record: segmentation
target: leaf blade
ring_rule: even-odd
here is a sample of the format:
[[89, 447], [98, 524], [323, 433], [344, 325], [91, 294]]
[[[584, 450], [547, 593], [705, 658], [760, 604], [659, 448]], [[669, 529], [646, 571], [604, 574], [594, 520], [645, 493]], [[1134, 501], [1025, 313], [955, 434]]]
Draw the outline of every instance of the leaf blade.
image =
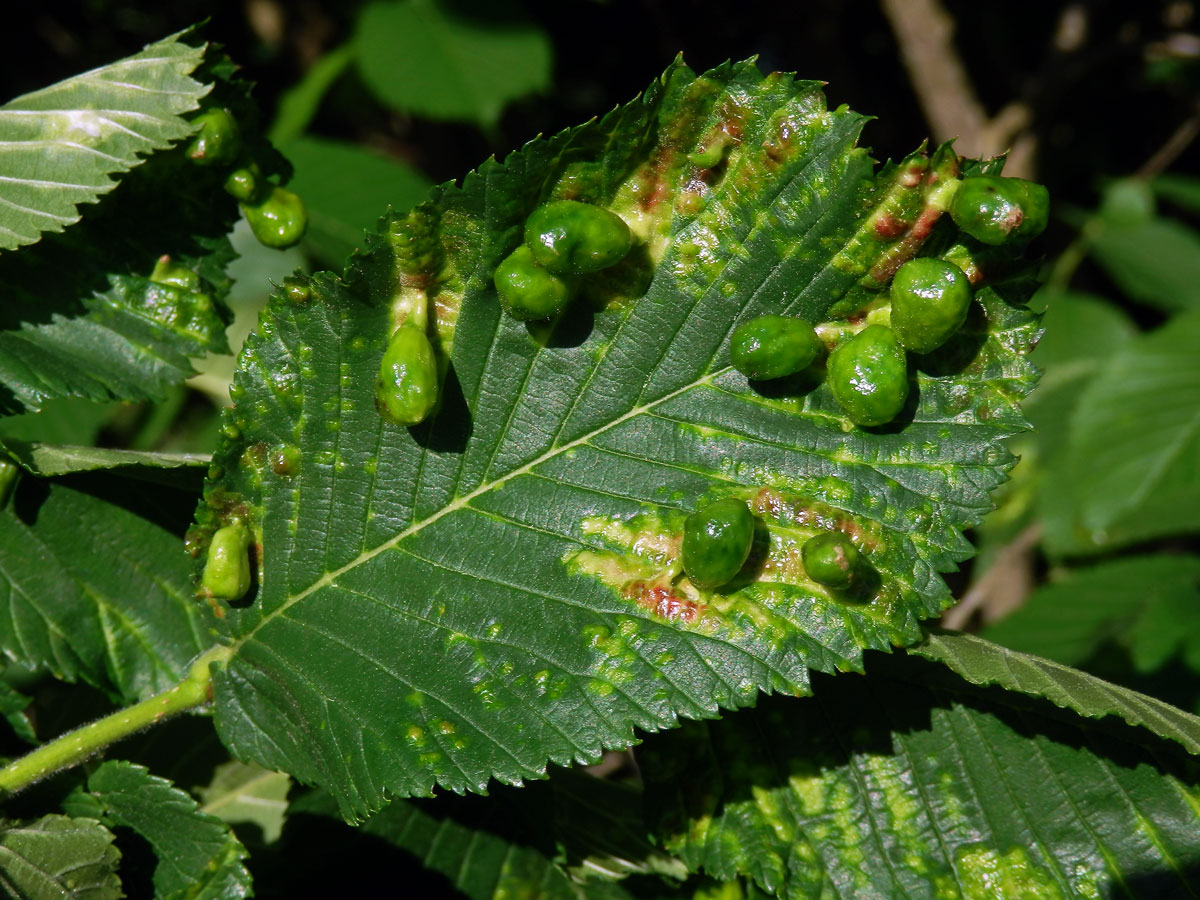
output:
[[38, 900], [67, 897], [94, 900], [116, 900], [124, 895], [116, 871], [119, 853], [113, 843], [114, 835], [99, 822], [56, 815], [49, 815], [28, 824], [6, 823], [0, 827], [0, 882], [15, 895]]
[[946, 632], [930, 634], [924, 642], [911, 648], [909, 652], [944, 664], [971, 683], [981, 685], [995, 684], [1011, 690], [1046, 699], [1058, 706], [1090, 718], [1117, 715], [1131, 725], [1144, 727], [1160, 737], [1177, 742], [1194, 755], [1200, 753], [1200, 719], [1158, 699], [1107, 682], [1053, 661], [1014, 651], [975, 636]]
[[914, 657], [875, 658], [879, 668], [865, 677], [820, 677], [812, 699], [775, 698], [716, 723], [689, 724], [685, 729], [654, 737], [638, 758], [647, 779], [647, 805], [667, 846], [695, 870], [723, 879], [742, 873], [780, 897], [845, 896], [973, 897], [992, 896], [1080, 897], [1155, 894], [1186, 896], [1196, 893], [1197, 770], [1193, 762], [1139, 729], [1108, 728], [1014, 694], [977, 688]]
[[376, 2], [367, 6], [359, 18], [354, 42], [359, 70], [370, 89], [385, 102], [401, 110], [435, 118], [475, 122], [485, 129], [495, 126], [506, 102], [543, 89], [549, 84], [551, 49], [547, 36], [524, 16], [517, 3], [493, 3], [486, 15], [418, 0], [403, 2]]
[[[635, 725], [653, 730], [750, 702], [759, 689], [806, 693], [810, 670], [860, 668], [862, 650], [918, 641], [918, 622], [950, 601], [940, 574], [970, 553], [960, 523], [978, 521], [1012, 458], [999, 442], [1026, 425], [1015, 403], [1035, 379], [1025, 357], [1039, 329], [1010, 284], [987, 287], [957, 343], [918, 372], [914, 407], [900, 425], [868, 433], [850, 426], [823, 385], [782, 395], [757, 392], [727, 366], [727, 343], [735, 318], [780, 309], [821, 321], [838, 302], [847, 314], [876, 297], [891, 265], [920, 243], [877, 240], [876, 218], [899, 209], [931, 226], [935, 187], [958, 170], [952, 154], [916, 155], [873, 179], [871, 162], [856, 144], [863, 118], [845, 109], [827, 111], [818, 86], [738, 63], [697, 78], [677, 64], [640, 99], [598, 122], [531, 145], [502, 164], [491, 162], [405, 217], [392, 216], [339, 280], [322, 275], [307, 283], [308, 303], [273, 298], [265, 329], [247, 343], [234, 389], [233, 439], [215, 457], [226, 473], [200, 511], [195, 538], [201, 543], [234, 507], [261, 529], [262, 565], [257, 598], [225, 614], [234, 657], [215, 678], [217, 728], [236, 753], [332, 789], [348, 817], [362, 816], [395, 792], [424, 794], [436, 783], [459, 790], [541, 776], [548, 762], [594, 761], [602, 748], [629, 745]], [[558, 184], [589, 183], [631, 223], [641, 246], [626, 263], [559, 332], [530, 329], [501, 317], [491, 282], [492, 267], [516, 243], [525, 214]], [[442, 414], [409, 434], [387, 426], [375, 412], [371, 378], [393, 313], [420, 295], [436, 311], [438, 341], [453, 359]], [[667, 578], [685, 515], [700, 498], [729, 495], [750, 502], [768, 537], [746, 580], [708, 598]], [[799, 567], [799, 545], [830, 526], [846, 530], [867, 547], [882, 583], [854, 602], [814, 587]], [[685, 195], [698, 176], [685, 148], [715, 140], [736, 122], [739, 140], [701, 205]], [[269, 473], [266, 460], [293, 447], [296, 469]], [[529, 622], [554, 623], [545, 636]]]
[[192, 898], [198, 900], [237, 900], [251, 895], [251, 878], [243, 863], [247, 852], [223, 821], [199, 810], [194, 800], [167, 780], [150, 774], [144, 767], [121, 761], [107, 761], [89, 775], [87, 782], [88, 812], [99, 807], [105, 822], [133, 829], [150, 843], [159, 859], [153, 878], [156, 896], [167, 898]]
[[1049, 511], [1047, 540], [1053, 553], [1083, 553], [1195, 529], [1200, 522], [1195, 512], [1200, 501], [1196, 460], [1200, 458], [1200, 376], [1194, 364], [1194, 348], [1200, 340], [1200, 313], [1191, 312], [1175, 317], [1167, 325], [1124, 346], [1085, 388], [1074, 414], [1068, 447], [1048, 480], [1058, 483], [1043, 501]]
[[[0, 631], [0, 645], [7, 656], [31, 667], [45, 667], [56, 677], [71, 681], [81, 679], [129, 703], [173, 686], [186, 673], [189, 662], [214, 640], [201, 605], [192, 599], [191, 571], [174, 532], [93, 492], [95, 483], [67, 485], [27, 478], [18, 485], [14, 500], [0, 512], [0, 604], [5, 625]], [[115, 490], [126, 498], [151, 491], [123, 483]], [[152, 491], [154, 505], [165, 506], [168, 498], [159, 487]]]
[[0, 212], [0, 251], [36, 242], [44, 232], [57, 232], [79, 220], [78, 205], [97, 201], [101, 195], [117, 185], [110, 175], [128, 171], [145, 160], [141, 155], [165, 148], [194, 129], [181, 115], [196, 108], [209, 86], [189, 77], [202, 60], [205, 49], [180, 42], [178, 34], [155, 43], [129, 57], [9, 101], [0, 108]]

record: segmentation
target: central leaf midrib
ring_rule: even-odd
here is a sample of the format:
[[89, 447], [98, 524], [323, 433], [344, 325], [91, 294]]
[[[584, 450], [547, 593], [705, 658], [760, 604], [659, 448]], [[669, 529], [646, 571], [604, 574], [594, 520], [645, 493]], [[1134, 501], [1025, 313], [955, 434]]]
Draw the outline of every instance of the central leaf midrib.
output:
[[590, 441], [601, 434], [682, 394], [708, 383], [726, 370], [722, 369], [704, 376], [639, 407], [634, 408], [609, 422], [565, 444], [554, 447], [532, 460], [456, 499], [421, 521], [413, 523], [391, 538], [357, 555], [353, 560], [334, 570], [327, 572], [309, 586], [290, 597], [265, 616], [249, 631], [230, 645], [235, 656], [242, 645], [250, 641], [261, 628], [273, 621], [293, 606], [325, 587], [334, 583], [338, 578], [425, 529], [451, 513], [469, 507], [471, 501], [522, 475], [531, 473], [538, 466]]

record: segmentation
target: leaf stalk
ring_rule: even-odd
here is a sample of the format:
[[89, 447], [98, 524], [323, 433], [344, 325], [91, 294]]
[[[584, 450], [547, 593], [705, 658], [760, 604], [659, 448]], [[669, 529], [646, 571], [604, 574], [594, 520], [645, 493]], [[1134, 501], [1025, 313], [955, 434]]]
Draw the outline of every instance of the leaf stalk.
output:
[[178, 684], [132, 706], [120, 710], [65, 734], [0, 768], [0, 797], [6, 797], [62, 770], [78, 764], [117, 741], [177, 714], [202, 705], [211, 700], [211, 664], [223, 664], [233, 654], [230, 647], [217, 647], [206, 652], [195, 660], [185, 678]]

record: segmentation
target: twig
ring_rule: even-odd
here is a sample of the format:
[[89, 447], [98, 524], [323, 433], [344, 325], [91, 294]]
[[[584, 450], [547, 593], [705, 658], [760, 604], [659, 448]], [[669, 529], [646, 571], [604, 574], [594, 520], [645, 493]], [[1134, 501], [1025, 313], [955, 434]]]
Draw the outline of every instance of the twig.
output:
[[[1012, 101], [990, 119], [976, 94], [953, 41], [954, 21], [937, 0], [880, 0], [882, 8], [892, 27], [915, 93], [929, 123], [934, 138], [939, 141], [956, 138], [956, 150], [967, 156], [990, 157], [1007, 152], [1005, 174], [1033, 178], [1036, 136], [1031, 127], [1034, 118], [1032, 107], [1024, 101]], [[1061, 14], [1052, 47], [1057, 57], [1073, 53], [1085, 42], [1087, 31], [1087, 13], [1083, 4], [1075, 3], [1067, 6]]]
[[975, 93], [953, 43], [953, 21], [937, 0], [881, 0], [881, 6], [891, 25], [915, 91], [935, 138], [939, 142], [957, 137], [959, 153], [978, 156], [977, 146], [986, 122], [985, 112]]
[[624, 769], [632, 760], [631, 751], [627, 750], [620, 751], [614, 750], [609, 750], [604, 753], [599, 763], [585, 767], [584, 771], [595, 778], [604, 779]]
[[1164, 172], [1188, 147], [1200, 134], [1200, 104], [1197, 104], [1191, 115], [1182, 122], [1164, 144], [1149, 157], [1136, 173], [1137, 178], [1150, 179]]
[[[997, 598], [1004, 598], [1005, 611], [1022, 602], [1031, 579], [1029, 569], [1030, 556], [1043, 535], [1041, 523], [1035, 522], [1024, 529], [1007, 545], [1000, 551], [992, 565], [963, 596], [959, 603], [945, 612], [942, 619], [943, 626], [950, 629], [961, 630], [978, 610], [991, 607]], [[1018, 597], [1016, 605], [1012, 601], [1014, 596]]]
[[6, 797], [61, 770], [78, 764], [117, 741], [170, 717], [205, 704], [212, 699], [212, 665], [224, 665], [231, 655], [230, 648], [221, 646], [207, 651], [194, 661], [187, 676], [176, 685], [134, 705], [120, 710], [48, 742], [0, 769], [0, 796]]

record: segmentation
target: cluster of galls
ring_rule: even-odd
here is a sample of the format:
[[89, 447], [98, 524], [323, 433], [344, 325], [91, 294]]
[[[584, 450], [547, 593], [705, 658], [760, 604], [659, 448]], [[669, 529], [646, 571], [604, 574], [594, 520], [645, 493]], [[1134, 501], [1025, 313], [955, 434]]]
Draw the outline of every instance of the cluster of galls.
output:
[[[566, 306], [580, 277], [615, 265], [627, 255], [633, 242], [630, 230], [621, 218], [607, 209], [577, 201], [561, 200], [539, 206], [525, 221], [524, 242], [499, 264], [493, 275], [503, 311], [520, 322], [552, 318]], [[381, 363], [375, 386], [376, 407], [389, 422], [412, 427], [424, 421], [437, 406], [439, 374], [435, 352], [427, 335], [426, 315], [421, 311], [410, 316], [391, 336]], [[399, 255], [433, 254], [419, 239], [420, 247], [405, 245], [396, 249]], [[403, 236], [393, 235], [395, 245]]]
[[[835, 346], [827, 361], [828, 384], [834, 397], [848, 417], [859, 426], [880, 426], [892, 421], [902, 411], [908, 396], [907, 351], [925, 355], [941, 347], [965, 322], [973, 294], [970, 280], [958, 265], [938, 258], [918, 258], [903, 264], [895, 274], [890, 289], [890, 325], [872, 324]], [[1021, 179], [992, 176], [971, 176], [961, 182], [950, 205], [950, 217], [961, 230], [982, 243], [994, 246], [1029, 241], [1043, 230], [1048, 220], [1048, 195], [1044, 187]], [[734, 367], [751, 379], [773, 379], [795, 374], [813, 364], [822, 346], [812, 326], [802, 319], [768, 314], [743, 324], [732, 334], [731, 357]]]
[[238, 201], [256, 239], [265, 246], [282, 249], [292, 246], [300, 241], [307, 227], [307, 214], [303, 203], [296, 194], [270, 182], [263, 174], [258, 164], [246, 157], [240, 129], [229, 109], [214, 107], [202, 112], [195, 120], [201, 126], [185, 150], [187, 157], [198, 165], [227, 167], [230, 171], [224, 185], [224, 190]]
[[494, 273], [494, 281], [502, 307], [510, 316], [521, 321], [533, 321], [550, 318], [558, 314], [570, 300], [577, 278], [612, 266], [623, 260], [632, 246], [632, 235], [627, 225], [618, 215], [604, 208], [572, 200], [559, 200], [538, 207], [526, 220], [523, 243], [499, 264]]
[[[683, 570], [691, 582], [702, 590], [710, 590], [729, 583], [737, 576], [747, 561], [753, 544], [756, 522], [746, 503], [733, 498], [727, 498], [697, 509], [685, 521], [681, 550]], [[837, 591], [848, 590], [854, 586], [860, 574], [860, 552], [847, 535], [838, 530], [815, 535], [802, 546], [801, 555], [805, 572], [812, 581]]]

